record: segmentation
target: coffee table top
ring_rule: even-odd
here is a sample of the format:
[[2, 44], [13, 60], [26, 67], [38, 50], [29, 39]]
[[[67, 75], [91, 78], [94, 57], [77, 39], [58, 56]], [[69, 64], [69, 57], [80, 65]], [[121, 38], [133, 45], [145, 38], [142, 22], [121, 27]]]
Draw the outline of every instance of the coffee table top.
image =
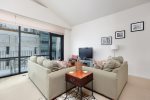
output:
[[90, 75], [91, 73], [92, 75], [92, 72], [86, 71], [72, 71], [66, 74], [68, 74], [69, 75], [77, 78], [82, 79]]

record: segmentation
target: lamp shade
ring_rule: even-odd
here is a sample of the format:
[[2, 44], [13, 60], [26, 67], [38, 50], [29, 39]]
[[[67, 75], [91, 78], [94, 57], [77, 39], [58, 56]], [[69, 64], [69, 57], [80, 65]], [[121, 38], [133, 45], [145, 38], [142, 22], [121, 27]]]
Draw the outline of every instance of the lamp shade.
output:
[[119, 46], [117, 45], [111, 45], [111, 50], [118, 50], [119, 48]]

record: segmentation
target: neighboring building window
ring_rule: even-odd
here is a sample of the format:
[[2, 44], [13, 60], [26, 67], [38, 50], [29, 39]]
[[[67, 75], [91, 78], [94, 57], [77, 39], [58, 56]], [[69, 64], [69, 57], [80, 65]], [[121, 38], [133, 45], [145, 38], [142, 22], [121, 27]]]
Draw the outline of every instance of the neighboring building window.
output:
[[6, 61], [6, 66], [9, 66], [9, 60]]
[[10, 51], [10, 47], [8, 45], [6, 48], [6, 54], [9, 54]]
[[37, 47], [34, 47], [34, 54], [37, 54]]
[[28, 28], [24, 28], [24, 31], [27, 32], [28, 32]]

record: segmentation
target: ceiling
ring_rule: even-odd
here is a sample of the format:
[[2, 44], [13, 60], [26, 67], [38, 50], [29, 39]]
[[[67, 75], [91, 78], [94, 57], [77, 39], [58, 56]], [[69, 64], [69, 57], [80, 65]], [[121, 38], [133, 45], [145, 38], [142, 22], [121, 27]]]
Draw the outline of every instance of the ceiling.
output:
[[149, 2], [150, 0], [35, 0], [41, 2], [43, 4], [48, 8], [54, 12], [56, 14], [62, 18], [72, 26], [76, 25], [89, 21], [93, 20], [97, 18], [109, 15], [120, 11], [128, 9], [141, 4]]

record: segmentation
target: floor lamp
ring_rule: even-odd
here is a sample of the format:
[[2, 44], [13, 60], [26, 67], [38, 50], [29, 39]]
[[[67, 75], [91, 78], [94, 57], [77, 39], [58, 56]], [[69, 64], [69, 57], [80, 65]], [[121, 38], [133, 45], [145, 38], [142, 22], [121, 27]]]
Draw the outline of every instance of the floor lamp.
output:
[[119, 46], [117, 45], [111, 45], [111, 49], [114, 53], [114, 57], [115, 57], [115, 53], [119, 48]]

